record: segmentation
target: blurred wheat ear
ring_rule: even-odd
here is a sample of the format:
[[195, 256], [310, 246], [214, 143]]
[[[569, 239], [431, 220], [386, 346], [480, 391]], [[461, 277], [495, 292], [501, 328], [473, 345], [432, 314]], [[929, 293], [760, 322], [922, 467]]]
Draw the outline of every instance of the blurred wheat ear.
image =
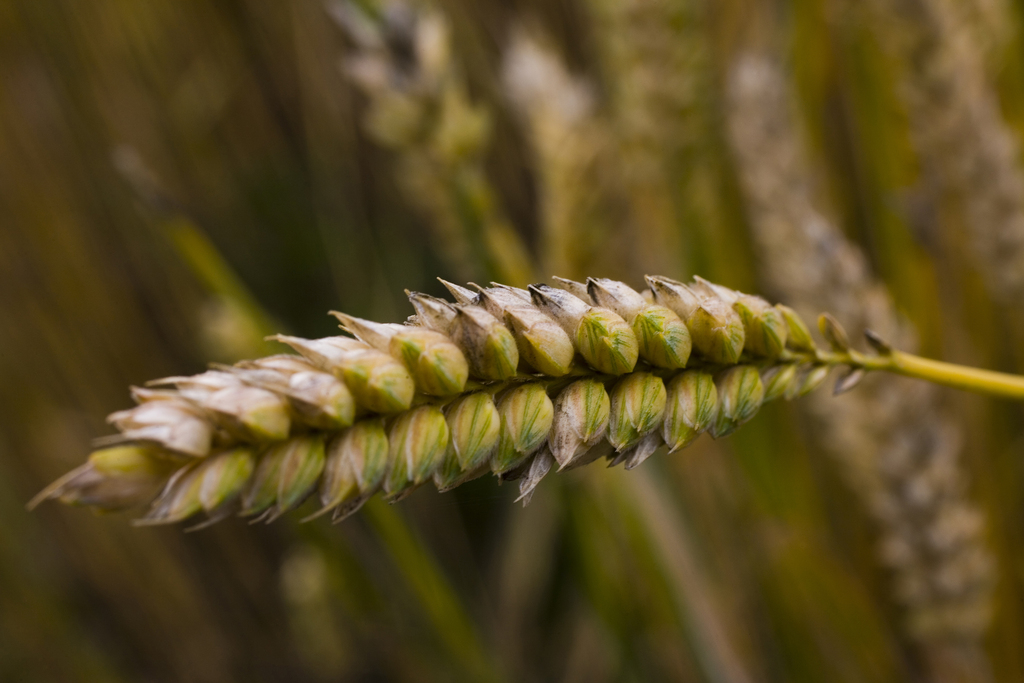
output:
[[916, 150], [926, 171], [923, 190], [936, 189], [957, 201], [962, 210], [966, 237], [973, 251], [976, 266], [995, 298], [1019, 308], [1024, 300], [1024, 175], [1017, 136], [1002, 114], [999, 96], [986, 69], [986, 50], [1007, 43], [1016, 23], [1013, 10], [1007, 2], [963, 3], [946, 0], [865, 3], [859, 10], [871, 14], [871, 25], [883, 48], [895, 58]]
[[[824, 444], [842, 463], [850, 482], [883, 527], [882, 560], [895, 571], [894, 595], [906, 608], [909, 632], [923, 643], [929, 656], [944, 660], [984, 661], [979, 643], [989, 622], [993, 563], [982, 540], [983, 516], [963, 494], [964, 474], [956, 462], [961, 445], [957, 424], [939, 404], [932, 386], [902, 382], [872, 382], [841, 405], [822, 402], [807, 406], [824, 430]], [[804, 311], [826, 307], [865, 327], [888, 330], [905, 344], [912, 343], [912, 333], [902, 326], [884, 287], [870, 275], [864, 256], [814, 204], [811, 178], [783, 70], [769, 57], [754, 53], [741, 56], [733, 66], [730, 79], [730, 131], [752, 220], [753, 236], [763, 254], [767, 286]], [[982, 666], [977, 680], [986, 680]]]
[[492, 115], [483, 103], [473, 101], [452, 45], [451, 27], [445, 15], [433, 6], [401, 3], [369, 3], [370, 11], [355, 2], [337, 1], [327, 4], [328, 11], [347, 36], [352, 48], [344, 61], [345, 73], [369, 99], [364, 125], [371, 138], [396, 152], [397, 176], [408, 197], [424, 213], [435, 233], [434, 243], [452, 270], [465, 280], [487, 275], [521, 286], [534, 279], [529, 254], [521, 238], [502, 211], [499, 195], [486, 176], [482, 162], [492, 135]]

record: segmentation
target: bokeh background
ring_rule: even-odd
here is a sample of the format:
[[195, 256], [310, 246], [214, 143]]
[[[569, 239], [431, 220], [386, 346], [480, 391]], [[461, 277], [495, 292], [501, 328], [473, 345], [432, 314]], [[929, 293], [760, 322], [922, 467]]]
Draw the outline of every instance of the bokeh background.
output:
[[869, 325], [905, 348], [963, 363], [1024, 373], [1024, 47], [1020, 0], [288, 0], [8, 0], [0, 3], [0, 681], [703, 681], [707, 682], [1024, 681], [1024, 449], [1021, 406], [881, 376], [834, 400], [827, 387], [793, 405], [771, 404], [737, 434], [623, 471], [593, 466], [545, 480], [528, 509], [512, 505], [515, 489], [484, 478], [443, 496], [425, 488], [395, 507], [375, 503], [342, 525], [286, 519], [265, 528], [234, 519], [199, 532], [130, 526], [130, 515], [100, 516], [51, 504], [28, 514], [23, 505], [46, 483], [82, 462], [108, 413], [128, 405], [128, 385], [274, 351], [261, 340], [268, 331], [332, 335], [331, 308], [394, 323], [408, 315], [403, 289], [443, 294], [435, 279], [522, 284], [557, 276], [610, 276], [640, 286], [643, 273], [704, 277], [791, 304], [809, 317], [830, 309], [852, 332]]

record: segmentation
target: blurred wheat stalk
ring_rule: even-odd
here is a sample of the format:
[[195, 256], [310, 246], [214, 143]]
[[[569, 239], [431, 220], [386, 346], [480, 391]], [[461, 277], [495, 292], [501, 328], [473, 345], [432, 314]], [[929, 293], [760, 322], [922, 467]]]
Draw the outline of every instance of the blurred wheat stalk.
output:
[[540, 215], [543, 228], [543, 252], [546, 256], [543, 266], [548, 272], [558, 272], [574, 278], [582, 277], [599, 252], [603, 242], [612, 228], [606, 198], [611, 179], [601, 175], [608, 168], [601, 158], [610, 153], [607, 123], [597, 115], [596, 93], [586, 81], [570, 74], [558, 58], [554, 47], [538, 36], [521, 29], [512, 35], [505, 57], [503, 78], [512, 107], [522, 120], [530, 141], [538, 176]]
[[[819, 403], [809, 407], [823, 431], [820, 443], [843, 463], [851, 482], [883, 527], [882, 558], [895, 572], [895, 596], [906, 608], [910, 633], [931, 649], [935, 677], [968, 675], [987, 680], [981, 641], [989, 621], [992, 562], [982, 542], [983, 517], [966, 496], [966, 479], [957, 462], [961, 445], [955, 421], [942, 409], [932, 388], [918, 383], [867, 383], [865, 390], [832, 404]], [[730, 131], [749, 208], [754, 239], [764, 256], [763, 274], [770, 289], [804, 311], [828, 307], [868, 328], [885, 330], [911, 345], [912, 333], [902, 325], [883, 287], [871, 275], [864, 257], [816, 206], [808, 163], [792, 108], [788, 87], [779, 65], [763, 55], [747, 54], [738, 59], [729, 77]], [[943, 668], [956, 663], [957, 673]]]
[[901, 73], [901, 83], [925, 183], [936, 187], [959, 202], [964, 214], [967, 233], [975, 253], [976, 267], [985, 279], [994, 297], [1019, 306], [1024, 298], [1024, 169], [1021, 165], [1019, 141], [1002, 115], [999, 97], [985, 68], [989, 54], [1011, 38], [1016, 24], [1011, 6], [1003, 2], [958, 2], [954, 0], [903, 0], [869, 3], [871, 24], [883, 47], [889, 51]]
[[696, 162], [707, 153], [707, 141], [703, 139], [710, 72], [707, 41], [701, 39], [701, 2], [590, 0], [600, 65], [608, 90], [608, 107], [616, 149], [616, 166], [629, 208], [619, 229], [644, 236], [645, 252], [633, 256], [648, 270], [671, 273], [684, 259], [685, 234], [695, 228], [690, 221], [707, 220], [705, 200], [700, 194], [702, 176], [708, 172], [707, 166]]
[[504, 216], [499, 197], [484, 174], [483, 159], [491, 133], [491, 117], [483, 104], [472, 102], [452, 48], [449, 23], [441, 12], [427, 4], [417, 5], [394, 1], [370, 3], [367, 9], [353, 2], [336, 2], [330, 6], [332, 15], [350, 37], [354, 50], [345, 60], [345, 71], [370, 100], [364, 126], [373, 139], [398, 153], [398, 178], [410, 198], [428, 215], [431, 226], [435, 229], [437, 250], [448, 257], [449, 265], [465, 280], [487, 273], [517, 286], [533, 280], [529, 256], [516, 231]]

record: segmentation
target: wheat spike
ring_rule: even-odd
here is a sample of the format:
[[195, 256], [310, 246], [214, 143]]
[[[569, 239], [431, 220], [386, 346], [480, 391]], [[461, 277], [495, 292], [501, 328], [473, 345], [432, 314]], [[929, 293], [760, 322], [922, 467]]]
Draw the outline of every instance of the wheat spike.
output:
[[[816, 386], [834, 365], [856, 359], [816, 349], [795, 312], [699, 279], [687, 284], [652, 275], [655, 292], [640, 293], [617, 281], [593, 278], [584, 284], [556, 278], [564, 288], [533, 284], [526, 290], [500, 285], [474, 290], [447, 283], [456, 303], [409, 292], [416, 313], [406, 325], [383, 324], [334, 313], [351, 336], [315, 339], [275, 336], [301, 355], [277, 355], [213, 368], [199, 375], [156, 379], [160, 389], [134, 389], [137, 407], [110, 416], [119, 433], [102, 439], [87, 463], [44, 490], [35, 502], [50, 498], [109, 510], [152, 503], [141, 524], [174, 523], [204, 512], [212, 522], [234, 513], [272, 522], [315, 493], [321, 507], [312, 516], [330, 513], [337, 522], [378, 492], [393, 503], [431, 480], [442, 492], [490, 471], [504, 480], [520, 480], [521, 499], [528, 502], [538, 483], [553, 469], [571, 469], [604, 457], [631, 470], [664, 445], [678, 451], [706, 431], [721, 438], [754, 416], [763, 401], [800, 396]], [[745, 338], [759, 341], [744, 349]]]

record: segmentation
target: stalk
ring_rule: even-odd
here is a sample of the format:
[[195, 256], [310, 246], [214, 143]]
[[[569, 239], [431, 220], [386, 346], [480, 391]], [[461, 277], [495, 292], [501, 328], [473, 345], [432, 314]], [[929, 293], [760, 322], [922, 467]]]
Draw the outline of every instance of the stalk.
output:
[[898, 374], [977, 393], [1019, 400], [1024, 400], [1024, 376], [985, 370], [925, 358], [911, 354], [893, 350], [886, 360], [888, 361], [881, 369]]
[[1024, 400], [1024, 376], [970, 367], [923, 357], [891, 348], [869, 331], [868, 338], [880, 353], [876, 355], [866, 355], [851, 349], [831, 352], [818, 350], [812, 353], [796, 353], [788, 352], [782, 357], [786, 360], [821, 363], [831, 366], [843, 366], [866, 371], [884, 371], [976, 393], [1017, 400]]

